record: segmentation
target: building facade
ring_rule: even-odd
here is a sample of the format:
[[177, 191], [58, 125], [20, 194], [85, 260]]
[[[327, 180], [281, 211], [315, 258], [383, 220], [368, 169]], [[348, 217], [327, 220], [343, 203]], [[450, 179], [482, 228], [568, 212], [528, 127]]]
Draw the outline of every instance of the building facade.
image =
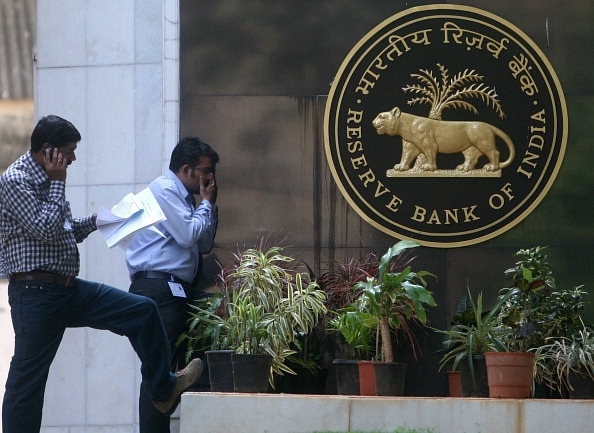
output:
[[[360, 38], [382, 21], [408, 7], [437, 3], [426, 1], [226, 1], [135, 0], [131, 2], [70, 0], [60, 3], [38, 0], [34, 73], [35, 117], [53, 113], [73, 121], [83, 136], [75, 163], [69, 171], [68, 192], [74, 214], [82, 215], [112, 204], [128, 192], [140, 189], [167, 166], [169, 154], [180, 135], [198, 135], [215, 147], [222, 158], [218, 170], [220, 221], [215, 247], [206, 264], [207, 281], [213, 281], [218, 263], [228, 264], [237, 246], [251, 246], [261, 233], [280, 232], [287, 236], [291, 252], [297, 253], [319, 274], [333, 261], [374, 251], [381, 253], [396, 241], [362, 220], [341, 196], [328, 169], [323, 150], [323, 114], [330, 85], [344, 57]], [[432, 326], [447, 327], [459, 296], [469, 286], [474, 293], [483, 290], [490, 301], [507, 282], [502, 272], [513, 264], [516, 249], [547, 244], [560, 284], [594, 286], [592, 260], [594, 206], [590, 197], [594, 182], [591, 115], [594, 109], [594, 79], [591, 74], [594, 7], [588, 0], [504, 1], [471, 0], [457, 2], [501, 16], [528, 34], [551, 61], [563, 86], [569, 111], [570, 132], [564, 163], [547, 197], [522, 223], [492, 240], [465, 248], [420, 248], [418, 262], [438, 276], [431, 284], [438, 306], [429, 313]], [[138, 362], [126, 339], [101, 331], [78, 329], [68, 331], [49, 376], [42, 431], [56, 433], [136, 432], [137, 426]], [[82, 246], [82, 277], [127, 289], [129, 284], [122, 250], [108, 250], [100, 236], [94, 234]], [[446, 395], [446, 377], [437, 371], [440, 336], [420, 334], [424, 357], [410, 364], [406, 395]]]

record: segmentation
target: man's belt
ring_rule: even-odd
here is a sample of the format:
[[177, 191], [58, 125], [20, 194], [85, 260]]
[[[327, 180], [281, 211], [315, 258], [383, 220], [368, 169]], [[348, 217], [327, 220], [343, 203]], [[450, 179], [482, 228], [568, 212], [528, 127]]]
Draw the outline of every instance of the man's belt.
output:
[[176, 282], [185, 286], [189, 284], [188, 283], [177, 277], [169, 273], [158, 271], [140, 271], [135, 273], [132, 277], [132, 281], [135, 281], [139, 279], [158, 279]]
[[10, 282], [29, 281], [34, 281], [48, 283], [57, 285], [69, 288], [73, 288], [75, 285], [76, 276], [70, 276], [68, 277], [48, 272], [38, 271], [32, 271], [28, 272], [16, 273], [11, 275], [9, 280]]

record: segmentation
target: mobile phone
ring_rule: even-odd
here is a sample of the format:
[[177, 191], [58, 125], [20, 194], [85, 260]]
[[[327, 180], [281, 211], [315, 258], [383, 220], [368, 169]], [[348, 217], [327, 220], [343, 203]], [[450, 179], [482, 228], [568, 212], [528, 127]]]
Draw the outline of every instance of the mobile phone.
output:
[[53, 155], [55, 147], [50, 145], [46, 150], [47, 153], [48, 151], [48, 154], [50, 162], [53, 160]]

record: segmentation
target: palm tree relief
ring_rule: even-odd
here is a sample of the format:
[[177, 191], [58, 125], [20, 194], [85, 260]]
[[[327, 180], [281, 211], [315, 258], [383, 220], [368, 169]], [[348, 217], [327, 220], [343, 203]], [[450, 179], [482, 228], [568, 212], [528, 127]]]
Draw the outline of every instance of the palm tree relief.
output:
[[[379, 135], [398, 136], [402, 137], [402, 152], [400, 161], [387, 171], [387, 177], [406, 176], [441, 176], [501, 177], [501, 170], [509, 166], [515, 157], [515, 147], [509, 136], [500, 129], [488, 123], [477, 121], [442, 121], [442, 113], [446, 108], [463, 109], [478, 115], [478, 109], [466, 99], [478, 99], [493, 109], [502, 120], [505, 116], [495, 90], [481, 82], [483, 78], [473, 70], [466, 70], [451, 78], [447, 69], [438, 63], [441, 79], [441, 83], [430, 70], [420, 70], [420, 73], [410, 74], [421, 83], [403, 87], [403, 91], [418, 95], [408, 101], [408, 105], [427, 104], [431, 106], [428, 117], [419, 116], [401, 111], [397, 106], [386, 112], [379, 113], [371, 123]], [[465, 160], [453, 170], [437, 168], [437, 154], [456, 154], [461, 153]], [[507, 145], [507, 159], [500, 161], [500, 153], [496, 146], [498, 137]], [[477, 167], [482, 156], [487, 160], [481, 167]]]

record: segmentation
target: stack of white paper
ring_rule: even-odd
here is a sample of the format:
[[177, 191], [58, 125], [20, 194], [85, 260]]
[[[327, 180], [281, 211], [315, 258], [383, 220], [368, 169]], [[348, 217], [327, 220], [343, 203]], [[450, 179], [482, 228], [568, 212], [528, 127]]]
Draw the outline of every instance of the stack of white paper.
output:
[[119, 245], [125, 248], [131, 240], [134, 234], [140, 230], [150, 227], [162, 221], [167, 220], [150, 189], [148, 187], [136, 194], [128, 194], [109, 210], [103, 207], [99, 208], [96, 221], [98, 229], [105, 239], [109, 248]]

